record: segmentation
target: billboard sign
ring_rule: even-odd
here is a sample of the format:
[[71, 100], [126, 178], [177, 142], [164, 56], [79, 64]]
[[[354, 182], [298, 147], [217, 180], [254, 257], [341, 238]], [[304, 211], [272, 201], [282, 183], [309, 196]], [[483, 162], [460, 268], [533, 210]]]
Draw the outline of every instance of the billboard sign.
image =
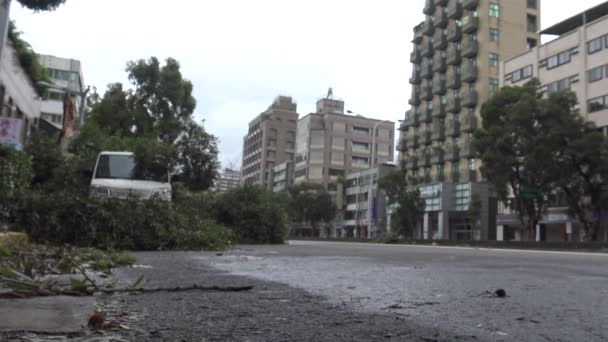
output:
[[23, 130], [22, 128], [23, 120], [15, 118], [0, 117], [0, 145], [7, 145], [18, 150], [22, 150], [22, 134]]

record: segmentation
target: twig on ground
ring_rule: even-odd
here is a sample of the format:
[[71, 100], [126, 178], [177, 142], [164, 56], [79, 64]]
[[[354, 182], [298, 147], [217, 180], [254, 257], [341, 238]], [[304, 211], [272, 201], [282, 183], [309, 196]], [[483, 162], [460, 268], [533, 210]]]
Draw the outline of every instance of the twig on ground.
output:
[[235, 292], [248, 291], [254, 288], [251, 286], [242, 286], [236, 287], [230, 286], [226, 287], [214, 286], [205, 286], [193, 285], [188, 287], [184, 287], [162, 288], [163, 287], [146, 289], [147, 288], [130, 288], [108, 289], [100, 289], [99, 292], [109, 294], [113, 293], [136, 292], [142, 293], [157, 292], [179, 292], [196, 290], [200, 291], [221, 292]]
[[101, 291], [101, 290], [97, 285], [87, 274], [85, 270], [72, 260], [73, 259], [68, 258], [68, 259], [73, 266], [81, 273], [82, 273], [86, 280], [94, 287], [96, 291]]

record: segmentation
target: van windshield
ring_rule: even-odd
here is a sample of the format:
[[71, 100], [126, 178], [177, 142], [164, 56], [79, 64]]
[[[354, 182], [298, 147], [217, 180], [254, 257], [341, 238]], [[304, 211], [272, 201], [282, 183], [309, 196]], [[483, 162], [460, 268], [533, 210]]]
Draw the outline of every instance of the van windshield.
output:
[[102, 179], [116, 179], [139, 180], [162, 182], [168, 182], [168, 178], [167, 173], [155, 174], [154, 172], [136, 171], [136, 164], [132, 155], [100, 155], [95, 178]]

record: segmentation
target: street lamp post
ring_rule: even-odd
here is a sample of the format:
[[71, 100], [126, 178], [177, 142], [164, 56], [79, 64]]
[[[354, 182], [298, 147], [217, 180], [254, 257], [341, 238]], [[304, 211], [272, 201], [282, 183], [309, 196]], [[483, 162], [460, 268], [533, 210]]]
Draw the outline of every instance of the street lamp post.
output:
[[72, 94], [76, 95], [80, 97], [79, 116], [78, 123], [81, 128], [84, 121], [84, 111], [86, 100], [87, 95], [90, 90], [90, 85], [83, 91], [75, 91], [69, 88], [65, 87], [59, 87], [44, 81], [39, 81], [35, 84], [41, 88], [54, 89], [59, 90], [65, 93]]
[[[373, 185], [373, 170], [375, 166], [376, 149], [375, 144], [376, 146], [376, 130], [379, 125], [386, 122], [391, 123], [387, 120], [377, 122], [373, 127], [372, 134], [372, 144], [371, 146], [372, 150], [371, 155], [370, 172], [370, 179], [368, 187], [368, 203], [367, 207], [368, 207], [367, 213], [368, 219], [368, 239], [372, 239], [372, 223], [373, 219], [372, 214]], [[378, 179], [379, 177], [379, 171], [378, 173]]]

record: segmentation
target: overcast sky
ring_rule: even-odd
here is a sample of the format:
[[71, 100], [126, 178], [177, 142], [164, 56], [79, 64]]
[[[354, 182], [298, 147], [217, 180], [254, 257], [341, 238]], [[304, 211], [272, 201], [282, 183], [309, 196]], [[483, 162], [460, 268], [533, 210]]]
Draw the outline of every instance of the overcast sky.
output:
[[[403, 118], [410, 92], [408, 81], [411, 71], [409, 60], [413, 26], [423, 20], [424, 0], [173, 0], [67, 0], [66, 4], [53, 12], [34, 13], [13, 2], [11, 15], [35, 52], [82, 60], [85, 83], [104, 91], [108, 83], [117, 82], [127, 83], [125, 71], [126, 61], [153, 56], [161, 58], [174, 57], [182, 64], [182, 75], [192, 81], [198, 105], [195, 114], [198, 120], [205, 119], [205, 128], [220, 138], [220, 160], [224, 163], [240, 164], [242, 140], [250, 120], [266, 109], [277, 94], [291, 95], [297, 102], [300, 116], [314, 111], [316, 100], [326, 94], [328, 88], [333, 86], [334, 96], [345, 100], [347, 109], [364, 116], [395, 121]], [[599, 0], [543, 0], [541, 26], [546, 27], [585, 9], [603, 2]]]

